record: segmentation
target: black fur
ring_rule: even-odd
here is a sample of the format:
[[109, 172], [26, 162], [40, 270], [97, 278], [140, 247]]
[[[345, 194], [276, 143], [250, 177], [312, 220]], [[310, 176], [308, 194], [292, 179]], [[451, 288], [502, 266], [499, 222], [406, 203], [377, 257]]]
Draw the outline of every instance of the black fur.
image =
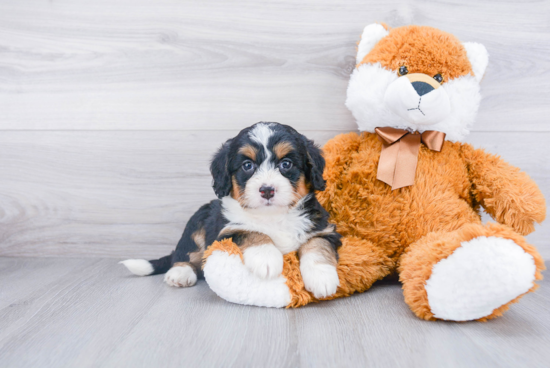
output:
[[222, 146], [215, 155], [211, 163], [210, 169], [213, 179], [213, 184], [212, 184], [214, 191], [218, 198], [222, 198], [230, 194], [231, 188], [232, 188], [231, 179], [228, 166], [229, 164], [230, 151], [232, 139], [230, 139], [222, 145]]
[[326, 183], [323, 177], [323, 173], [325, 166], [325, 161], [321, 153], [321, 150], [315, 145], [313, 141], [306, 139], [308, 138], [302, 137], [306, 141], [307, 153], [307, 162], [308, 170], [306, 170], [306, 177], [310, 182], [312, 184], [313, 190], [320, 191], [325, 191]]
[[204, 205], [191, 217], [186, 226], [182, 236], [176, 247], [176, 249], [172, 254], [172, 264], [178, 262], [189, 262], [189, 253], [195, 252], [199, 250], [195, 242], [192, 237], [194, 233], [204, 228], [205, 234], [205, 244], [209, 245], [215, 241], [219, 233], [228, 222], [222, 215], [220, 200], [214, 200], [209, 203]]

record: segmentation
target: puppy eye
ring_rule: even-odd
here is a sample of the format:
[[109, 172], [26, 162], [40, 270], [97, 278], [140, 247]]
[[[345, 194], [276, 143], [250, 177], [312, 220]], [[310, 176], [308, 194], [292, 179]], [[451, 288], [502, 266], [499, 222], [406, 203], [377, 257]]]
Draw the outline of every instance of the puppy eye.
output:
[[249, 172], [253, 170], [255, 166], [253, 162], [249, 161], [245, 161], [244, 163], [243, 161], [242, 167], [245, 172]]
[[293, 164], [290, 160], [286, 159], [279, 163], [279, 167], [281, 171], [287, 171], [291, 169], [293, 165]]
[[433, 78], [439, 83], [442, 83], [443, 79], [442, 75], [440, 73], [436, 74]]
[[409, 72], [407, 67], [405, 66], [401, 66], [399, 69], [399, 75], [403, 76], [407, 74], [409, 73], [407, 72]]

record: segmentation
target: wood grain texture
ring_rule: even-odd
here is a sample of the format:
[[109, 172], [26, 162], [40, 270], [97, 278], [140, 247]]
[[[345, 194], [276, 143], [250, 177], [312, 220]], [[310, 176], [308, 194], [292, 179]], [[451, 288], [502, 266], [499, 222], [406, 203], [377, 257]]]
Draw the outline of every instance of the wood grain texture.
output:
[[[9, 256], [32, 256], [135, 257], [155, 258], [169, 253], [178, 241], [187, 220], [203, 203], [215, 198], [210, 184], [209, 159], [222, 142], [235, 135], [236, 131], [205, 132], [195, 131], [128, 132], [124, 131], [74, 132], [53, 132], [11, 131], [0, 134], [0, 167], [3, 175], [0, 184], [0, 255]], [[550, 199], [550, 163], [546, 158], [546, 144], [550, 139], [550, 133], [481, 133], [471, 134], [469, 141], [477, 147], [485, 147], [491, 152], [504, 152], [503, 158], [523, 168], [539, 185]], [[550, 258], [550, 227], [544, 224], [528, 238], [546, 258]], [[321, 144], [332, 137], [333, 132], [311, 132], [309, 136]]]
[[26, 258], [5, 258], [0, 258], [0, 364], [4, 367], [209, 367], [351, 367], [355, 366], [388, 367], [547, 367], [550, 353], [547, 347], [550, 340], [550, 320], [547, 312], [550, 307], [550, 288], [546, 280], [536, 293], [528, 295], [501, 318], [485, 323], [472, 322], [464, 323], [428, 322], [417, 319], [405, 304], [399, 284], [385, 283], [377, 284], [368, 292], [343, 299], [320, 303], [293, 310], [280, 310], [231, 304], [218, 298], [202, 280], [194, 287], [178, 290], [162, 283], [162, 276], [144, 277], [129, 276], [127, 271], [113, 260], [90, 259]]
[[[364, 25], [381, 20], [392, 26], [416, 24], [434, 26], [457, 35], [461, 40], [483, 42], [492, 57], [481, 88], [484, 95], [475, 129], [468, 140], [504, 157], [530, 174], [550, 199], [549, 135], [550, 51], [549, 2], [406, 1], [342, 1], [330, 0], [277, 1], [217, 0], [195, 1], [163, 0], [102, 0], [64, 1], [25, 0], [0, 2], [0, 256], [158, 257], [173, 249], [189, 216], [203, 203], [213, 198], [207, 164], [218, 145], [241, 129], [261, 119], [289, 124], [322, 143], [339, 133], [356, 129], [352, 116], [344, 105], [347, 82], [354, 65], [355, 46]], [[543, 256], [550, 259], [550, 225], [544, 224], [527, 239], [539, 247]]]
[[344, 104], [348, 77], [354, 65], [355, 47], [364, 26], [381, 20], [394, 27], [409, 24], [429, 25], [456, 34], [461, 40], [483, 42], [491, 55], [489, 68], [483, 82], [484, 97], [475, 131], [548, 131], [550, 79], [548, 75], [550, 55], [550, 2], [414, 1], [338, 1], [334, 0], [280, 1], [212, 0], [204, 1], [96, 0], [48, 2], [35, 1], [0, 2], [0, 129], [133, 130], [239, 129], [253, 121], [268, 120], [295, 124], [300, 129], [354, 130], [356, 125]]

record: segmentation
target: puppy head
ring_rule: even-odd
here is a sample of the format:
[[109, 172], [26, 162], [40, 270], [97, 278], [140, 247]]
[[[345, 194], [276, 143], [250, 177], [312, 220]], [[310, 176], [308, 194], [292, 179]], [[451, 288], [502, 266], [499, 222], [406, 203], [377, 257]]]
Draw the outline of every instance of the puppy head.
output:
[[324, 190], [325, 182], [322, 176], [325, 164], [319, 148], [311, 141], [289, 126], [273, 123], [261, 122], [243, 130], [235, 137], [225, 142], [214, 157], [211, 166], [211, 172], [213, 176], [213, 187], [217, 197], [222, 198], [229, 195], [239, 202], [243, 208], [270, 208], [291, 207], [300, 199], [317, 190]]
[[379, 24], [371, 24], [365, 28], [358, 47], [357, 66], [350, 79], [346, 104], [356, 118], [360, 130], [372, 132], [378, 126], [387, 126], [410, 130], [437, 130], [447, 133], [447, 139], [452, 141], [462, 139], [468, 132], [477, 112], [480, 100], [479, 83], [483, 76], [488, 62], [488, 53], [483, 45], [475, 43], [462, 43], [454, 36], [434, 28], [421, 26], [407, 26], [389, 30]]

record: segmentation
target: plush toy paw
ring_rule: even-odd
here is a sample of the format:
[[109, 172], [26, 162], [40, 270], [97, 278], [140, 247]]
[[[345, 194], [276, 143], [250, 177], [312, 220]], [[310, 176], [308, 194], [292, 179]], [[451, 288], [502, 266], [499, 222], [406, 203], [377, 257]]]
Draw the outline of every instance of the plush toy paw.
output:
[[534, 259], [512, 240], [493, 236], [488, 237], [482, 236], [462, 243], [450, 256], [434, 265], [431, 276], [426, 283], [426, 289], [430, 307], [435, 318], [457, 321], [464, 321], [477, 319], [491, 315], [493, 311], [529, 291], [534, 285], [536, 269]]
[[[280, 308], [298, 304], [303, 306], [310, 300], [303, 296], [297, 300], [297, 296], [302, 294], [287, 286], [287, 279], [283, 274], [271, 279], [261, 278], [250, 272], [249, 268], [244, 264], [242, 251], [229, 239], [225, 239], [220, 242], [215, 242], [205, 251], [203, 268], [205, 279], [211, 289], [220, 297], [230, 302], [249, 305]], [[299, 274], [299, 268], [296, 255], [295, 272]]]
[[283, 268], [283, 254], [272, 244], [265, 244], [257, 246], [253, 246], [245, 249], [243, 254], [245, 266], [256, 276], [263, 279], [271, 279], [281, 275]]
[[175, 287], [187, 287], [195, 285], [197, 281], [197, 276], [195, 272], [191, 266], [187, 265], [177, 266], [171, 268], [165, 275], [164, 281], [169, 285]]
[[323, 263], [317, 263], [315, 259], [306, 254], [300, 261], [300, 269], [305, 288], [315, 296], [315, 298], [320, 299], [328, 297], [336, 293], [339, 283], [339, 279], [336, 267], [334, 265]]

